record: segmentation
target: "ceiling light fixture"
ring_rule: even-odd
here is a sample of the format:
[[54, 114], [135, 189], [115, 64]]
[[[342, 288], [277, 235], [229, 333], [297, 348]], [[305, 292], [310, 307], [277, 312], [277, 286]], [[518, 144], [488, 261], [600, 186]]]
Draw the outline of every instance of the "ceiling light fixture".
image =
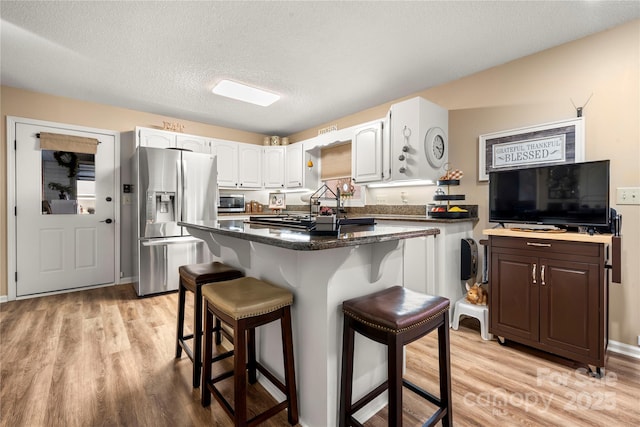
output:
[[213, 93], [219, 95], [261, 106], [268, 106], [280, 99], [279, 95], [229, 80], [221, 80], [212, 90]]

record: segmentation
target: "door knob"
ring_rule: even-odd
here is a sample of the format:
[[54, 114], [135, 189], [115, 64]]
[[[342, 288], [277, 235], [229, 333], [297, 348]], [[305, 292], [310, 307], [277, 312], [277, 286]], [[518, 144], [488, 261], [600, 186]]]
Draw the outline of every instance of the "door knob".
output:
[[109, 218], [103, 221], [101, 221], [99, 222], [104, 222], [108, 224], [112, 223], [113, 222], [112, 219]]

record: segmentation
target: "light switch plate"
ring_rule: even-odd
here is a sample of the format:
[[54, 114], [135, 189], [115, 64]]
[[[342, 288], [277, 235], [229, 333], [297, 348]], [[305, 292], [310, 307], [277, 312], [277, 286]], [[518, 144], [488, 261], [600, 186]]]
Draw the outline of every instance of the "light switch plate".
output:
[[640, 205], [640, 187], [617, 187], [617, 204], [634, 205]]

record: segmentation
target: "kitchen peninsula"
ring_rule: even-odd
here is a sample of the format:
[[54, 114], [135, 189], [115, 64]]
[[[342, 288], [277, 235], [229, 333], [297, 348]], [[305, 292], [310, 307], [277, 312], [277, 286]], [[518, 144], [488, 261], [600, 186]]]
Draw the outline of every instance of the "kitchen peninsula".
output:
[[[385, 223], [363, 227], [353, 226], [345, 227], [337, 236], [329, 237], [312, 236], [304, 230], [254, 224], [240, 220], [181, 222], [191, 234], [204, 240], [215, 257], [225, 263], [244, 270], [246, 274], [289, 288], [294, 293], [293, 322], [296, 372], [299, 396], [301, 424], [312, 427], [336, 425], [339, 405], [339, 367], [342, 333], [341, 302], [347, 299], [371, 293], [403, 282], [404, 241], [415, 238], [434, 238], [439, 232], [438, 228]], [[354, 377], [354, 398], [386, 379], [386, 354], [384, 346], [364, 340], [356, 345]], [[258, 356], [264, 364], [283, 377], [279, 325], [274, 323], [261, 328], [258, 334]], [[387, 401], [383, 395], [384, 400], [376, 400], [363, 410], [365, 418], [379, 410]], [[279, 399], [280, 392], [264, 382], [269, 391]]]

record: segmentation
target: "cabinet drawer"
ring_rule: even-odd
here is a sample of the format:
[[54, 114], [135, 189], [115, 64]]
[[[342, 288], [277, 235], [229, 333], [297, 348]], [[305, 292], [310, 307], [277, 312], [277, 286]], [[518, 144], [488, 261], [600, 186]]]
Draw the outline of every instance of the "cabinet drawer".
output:
[[529, 238], [519, 238], [496, 236], [490, 236], [490, 243], [492, 248], [500, 248], [515, 249], [539, 252], [543, 254], [555, 253], [568, 254], [580, 256], [599, 257], [601, 254], [601, 250], [603, 245], [595, 243], [575, 242], [543, 239]]

